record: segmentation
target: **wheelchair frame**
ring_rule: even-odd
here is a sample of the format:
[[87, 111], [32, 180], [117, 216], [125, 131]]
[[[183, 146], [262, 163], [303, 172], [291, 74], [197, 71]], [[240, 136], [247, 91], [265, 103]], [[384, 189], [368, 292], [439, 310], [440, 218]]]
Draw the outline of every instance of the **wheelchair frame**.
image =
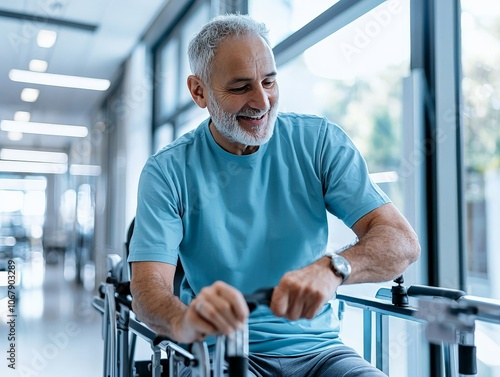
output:
[[[102, 336], [104, 343], [104, 354], [103, 377], [132, 377], [137, 375], [134, 369], [135, 362], [134, 358], [136, 338], [139, 337], [149, 343], [152, 351], [151, 361], [147, 365], [152, 377], [159, 377], [163, 375], [165, 366], [162, 362], [162, 350], [167, 354], [168, 377], [177, 377], [179, 373], [179, 363], [191, 368], [192, 377], [223, 377], [226, 361], [230, 377], [241, 377], [247, 369], [248, 341], [248, 330], [247, 326], [230, 336], [220, 335], [216, 337], [213, 367], [211, 365], [207, 344], [203, 342], [197, 342], [187, 345], [188, 350], [167, 337], [158, 335], [145, 324], [138, 320], [131, 309], [130, 281], [122, 281], [123, 275], [128, 276], [128, 265], [116, 254], [109, 254], [107, 258], [108, 279], [99, 288], [99, 295], [94, 297], [92, 303], [93, 307], [103, 315]], [[272, 289], [262, 289], [244, 297], [251, 312], [259, 305], [269, 305], [272, 294]]]

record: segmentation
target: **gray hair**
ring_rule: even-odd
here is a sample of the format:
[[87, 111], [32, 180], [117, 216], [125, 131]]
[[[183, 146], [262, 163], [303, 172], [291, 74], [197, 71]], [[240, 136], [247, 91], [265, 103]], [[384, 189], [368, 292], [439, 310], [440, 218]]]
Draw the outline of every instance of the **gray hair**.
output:
[[228, 37], [252, 36], [261, 37], [269, 46], [268, 34], [268, 30], [265, 24], [256, 21], [247, 15], [235, 14], [228, 14], [224, 15], [220, 15], [214, 18], [202, 27], [201, 31], [189, 42], [188, 53], [189, 62], [192, 73], [200, 78], [205, 84], [209, 84], [212, 66], [211, 63], [221, 42]]

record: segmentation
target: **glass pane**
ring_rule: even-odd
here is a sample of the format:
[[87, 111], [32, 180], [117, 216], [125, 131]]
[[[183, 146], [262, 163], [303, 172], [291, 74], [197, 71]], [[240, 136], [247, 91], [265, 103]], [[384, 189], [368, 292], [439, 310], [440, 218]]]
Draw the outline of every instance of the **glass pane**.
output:
[[494, 260], [488, 261], [493, 255], [493, 250], [499, 251], [500, 238], [493, 225], [500, 220], [498, 213], [490, 210], [499, 206], [499, 199], [487, 193], [499, 192], [500, 162], [500, 47], [498, 41], [500, 37], [500, 8], [495, 1], [483, 1], [479, 7], [477, 2], [462, 1], [462, 51], [463, 79], [462, 83], [464, 110], [463, 122], [464, 126], [464, 159], [467, 175], [467, 190], [466, 194], [468, 214], [469, 280], [474, 293], [493, 295], [500, 299], [500, 280], [496, 281], [498, 285], [492, 286], [493, 271], [487, 268]]
[[159, 79], [160, 83], [160, 92], [159, 111], [160, 117], [169, 115], [175, 110], [178, 103], [179, 74], [178, 71], [178, 39], [172, 39], [164, 46], [160, 54], [160, 61], [159, 65], [160, 69], [160, 75]]
[[266, 24], [270, 30], [269, 37], [272, 46], [277, 44], [296, 31], [311, 21], [340, 0], [316, 0], [312, 1], [304, 0], [275, 0], [271, 1], [265, 0], [249, 0], [249, 14], [254, 18]]
[[[496, 270], [500, 263], [500, 200], [499, 196], [500, 190], [500, 67], [500, 7], [497, 1], [491, 0], [476, 1], [462, 0], [462, 67], [463, 71], [462, 90], [463, 109], [465, 184], [467, 244], [467, 289], [469, 294], [500, 299], [500, 276]], [[500, 331], [499, 326], [478, 323], [476, 332], [479, 375], [500, 376]]]
[[168, 144], [173, 141], [173, 137], [174, 131], [172, 123], [166, 123], [155, 129], [153, 138], [154, 140], [154, 151], [157, 152]]
[[187, 50], [189, 42], [194, 35], [199, 31], [201, 25], [205, 24], [209, 19], [209, 5], [206, 3], [202, 3], [188, 19], [186, 23], [182, 28], [181, 35], [181, 52], [180, 57], [181, 61], [180, 84], [179, 88], [180, 92], [180, 104], [182, 105], [192, 100], [189, 92], [187, 89], [186, 79], [191, 73], [187, 56]]
[[384, 25], [376, 23], [374, 15], [389, 11], [388, 4], [383, 4], [309, 49], [302, 55], [279, 68], [280, 106], [282, 111], [304, 112], [321, 115], [340, 125], [349, 135], [365, 157], [371, 173], [390, 172], [390, 174], [377, 175], [376, 179], [401, 209], [403, 205], [401, 185], [397, 178], [402, 146], [402, 79], [409, 74], [410, 48], [409, 1], [403, 1], [397, 12], [392, 13], [390, 21]]
[[192, 106], [191, 108], [183, 113], [179, 117], [179, 122], [178, 120], [179, 127], [176, 131], [176, 138], [198, 127], [200, 123], [209, 117], [208, 111], [197, 106]]

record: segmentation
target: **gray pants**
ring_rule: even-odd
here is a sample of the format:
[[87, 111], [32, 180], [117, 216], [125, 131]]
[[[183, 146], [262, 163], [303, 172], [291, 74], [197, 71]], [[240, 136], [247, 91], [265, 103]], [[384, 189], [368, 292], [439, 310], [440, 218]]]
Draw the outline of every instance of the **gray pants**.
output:
[[[260, 355], [250, 355], [249, 360], [249, 371], [246, 377], [314, 377], [318, 376], [339, 377], [388, 377], [383, 373], [374, 367], [363, 359], [352, 349], [344, 345], [340, 345], [319, 353], [288, 357], [280, 357]], [[181, 377], [189, 377], [192, 373], [185, 367], [180, 374]]]

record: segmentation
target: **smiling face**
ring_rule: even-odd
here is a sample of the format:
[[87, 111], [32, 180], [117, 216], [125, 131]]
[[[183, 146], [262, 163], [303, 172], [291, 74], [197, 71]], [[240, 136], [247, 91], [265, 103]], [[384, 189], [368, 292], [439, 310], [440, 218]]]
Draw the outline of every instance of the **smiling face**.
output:
[[213, 67], [210, 78], [210, 85], [205, 85], [192, 75], [188, 81], [193, 98], [200, 106], [208, 108], [215, 129], [211, 129], [215, 139], [221, 146], [232, 153], [238, 154], [248, 146], [258, 146], [268, 142], [272, 135], [277, 114], [279, 92], [276, 80], [276, 69], [273, 55], [271, 49], [261, 38], [253, 36], [244, 36], [236, 38], [230, 37], [221, 43], [212, 62]]

